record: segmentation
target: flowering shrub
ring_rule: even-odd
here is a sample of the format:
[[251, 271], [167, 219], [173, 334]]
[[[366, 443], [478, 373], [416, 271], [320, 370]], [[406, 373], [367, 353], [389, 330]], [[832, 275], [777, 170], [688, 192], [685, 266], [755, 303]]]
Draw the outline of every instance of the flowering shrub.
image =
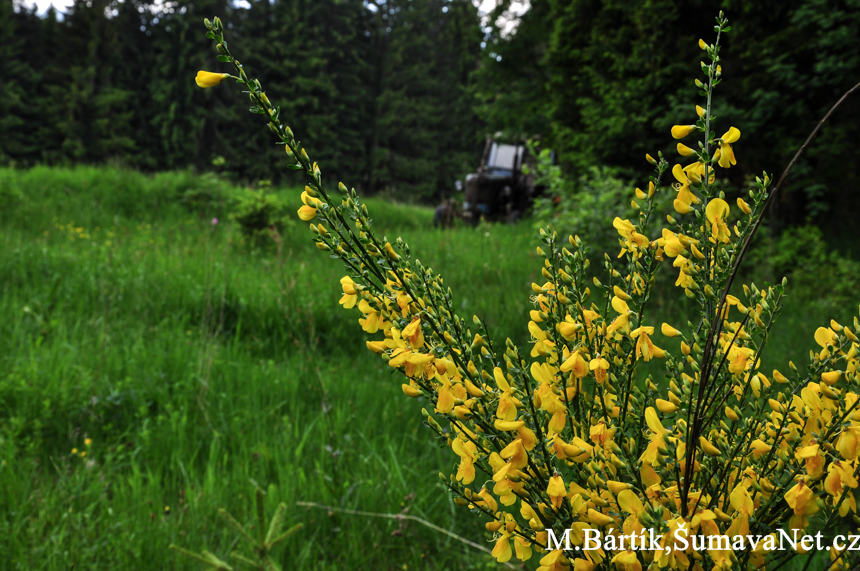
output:
[[[771, 179], [763, 174], [745, 199], [731, 206], [715, 183], [715, 170], [732, 168], [741, 131], [731, 125], [720, 137], [712, 129], [711, 94], [721, 81], [719, 38], [731, 29], [720, 13], [714, 43], [698, 42], [708, 62], [700, 66], [705, 79], [695, 81], [704, 100], [695, 123], [672, 127], [674, 139], [700, 138], [697, 145], [677, 144], [685, 165], [647, 157], [656, 173], [635, 195], [633, 219], [614, 218], [621, 252], [602, 258], [603, 276], [588, 282], [589, 250], [579, 238], [540, 230], [543, 283], [532, 283], [531, 347], [523, 348], [495, 339], [478, 316], [468, 322], [455, 312], [454, 295], [441, 276], [415, 258], [404, 241], [379, 235], [356, 191], [339, 184], [340, 197], [324, 187], [320, 168], [281, 120], [280, 111], [229, 52], [221, 21], [205, 22], [223, 60], [233, 65], [238, 75], [201, 72], [197, 84], [209, 88], [231, 77], [247, 88], [253, 112], [264, 116], [284, 147], [292, 169], [308, 173], [298, 217], [309, 224], [317, 247], [345, 265], [340, 305], [357, 314], [360, 327], [374, 338], [366, 346], [403, 374], [405, 395], [426, 398], [425, 421], [460, 459], [454, 475], [442, 477], [456, 503], [483, 518], [496, 543], [492, 553], [499, 561], [540, 559], [540, 570], [776, 568], [813, 547], [804, 541], [788, 552], [776, 549], [785, 529], [828, 535], [844, 530], [855, 507], [860, 436], [856, 336], [850, 328], [834, 322], [817, 330], [807, 367], [761, 371], [762, 356], [784, 300], [785, 284], [731, 288], [743, 253], [765, 210]], [[685, 324], [659, 324], [649, 317], [648, 304], [658, 266], [667, 262], [677, 269], [677, 292], [691, 299], [697, 317]], [[654, 205], [658, 196], [672, 191], [674, 211], [663, 226]], [[829, 549], [833, 565], [845, 567], [848, 554], [838, 541]], [[659, 359], [666, 380], [643, 374], [642, 363]], [[602, 535], [601, 547], [578, 550], [595, 529]], [[667, 170], [674, 181], [666, 187]]]

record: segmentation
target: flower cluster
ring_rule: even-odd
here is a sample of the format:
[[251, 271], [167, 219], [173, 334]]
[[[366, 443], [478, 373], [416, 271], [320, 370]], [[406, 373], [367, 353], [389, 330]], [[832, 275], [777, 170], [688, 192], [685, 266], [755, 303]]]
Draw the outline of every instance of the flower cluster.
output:
[[[230, 77], [247, 87], [255, 112], [264, 115], [286, 149], [292, 168], [309, 176], [297, 215], [309, 225], [317, 247], [345, 264], [340, 305], [357, 314], [360, 327], [374, 338], [366, 346], [403, 375], [403, 394], [426, 399], [425, 420], [459, 459], [453, 474], [442, 478], [457, 504], [485, 518], [498, 561], [539, 559], [540, 571], [593, 570], [776, 568], [798, 553], [769, 550], [767, 541], [746, 549], [709, 549], [678, 540], [678, 532], [709, 536], [773, 535], [780, 529], [832, 532], [854, 511], [860, 446], [860, 377], [857, 372], [858, 320], [850, 328], [835, 322], [815, 333], [816, 346], [804, 371], [790, 363], [785, 372], [761, 370], [762, 357], [785, 296], [785, 284], [732, 287], [742, 255], [765, 210], [771, 178], [763, 174], [749, 193], [749, 202], [738, 198], [734, 209], [717, 186], [717, 170], [735, 166], [740, 131], [732, 126], [719, 138], [712, 130], [711, 94], [721, 81], [719, 38], [731, 29], [720, 13], [714, 44], [699, 42], [707, 61], [696, 84], [705, 99], [694, 124], [672, 127], [673, 138], [700, 137], [697, 147], [677, 144], [683, 163], [672, 166], [662, 155], [645, 157], [656, 169], [645, 190], [634, 189], [637, 220], [614, 219], [621, 249], [615, 258], [606, 255], [596, 277], [583, 242], [574, 235], [564, 240], [551, 230], [540, 231], [541, 283], [532, 283], [529, 348], [493, 339], [480, 317], [468, 322], [455, 313], [454, 295], [441, 276], [413, 257], [403, 240], [378, 235], [356, 191], [340, 184], [338, 198], [324, 187], [319, 165], [311, 161], [255, 80], [250, 80], [225, 45], [221, 21], [205, 22], [223, 60], [233, 64], [239, 76], [203, 74], [197, 81], [204, 87]], [[646, 312], [659, 265], [670, 263], [679, 272], [675, 284], [690, 301], [696, 318], [685, 324], [656, 323]], [[599, 549], [565, 552], [556, 539], [566, 535], [574, 546], [582, 546], [588, 529], [614, 539], [650, 531], [657, 544], [634, 550], [622, 542], [606, 542]], [[674, 211], [661, 228], [654, 210], [656, 195], [675, 192]], [[658, 358], [666, 379], [654, 380], [640, 365]], [[831, 549], [832, 566], [845, 567], [848, 554]], [[670, 169], [674, 184], [664, 187], [663, 177]]]

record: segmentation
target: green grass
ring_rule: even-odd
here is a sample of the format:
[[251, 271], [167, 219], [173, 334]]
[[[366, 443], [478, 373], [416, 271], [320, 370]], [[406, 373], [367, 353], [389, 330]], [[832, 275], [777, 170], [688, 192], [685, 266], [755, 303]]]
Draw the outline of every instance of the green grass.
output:
[[[366, 351], [355, 316], [339, 307], [341, 269], [313, 246], [305, 224], [297, 223], [284, 231], [282, 249], [245, 245], [217, 199], [198, 211], [188, 211], [179, 198], [213, 181], [181, 173], [150, 177], [110, 169], [0, 171], [0, 183], [19, 198], [2, 214], [0, 239], [0, 371], [0, 554], [17, 569], [201, 568], [166, 550], [171, 541], [194, 550], [208, 549], [226, 558], [236, 536], [217, 520], [217, 508], [225, 507], [243, 521], [251, 521], [250, 497], [256, 484], [266, 490], [270, 511], [282, 500], [291, 506], [287, 523], [303, 522], [306, 527], [289, 541], [283, 555], [286, 569], [453, 569], [482, 567], [489, 557], [474, 558], [472, 549], [418, 525], [295, 508], [296, 500], [374, 512], [407, 512], [480, 542], [485, 538], [482, 526], [440, 492], [437, 472], [449, 472], [456, 460], [433, 442], [418, 413], [421, 403], [406, 399], [381, 360]], [[432, 210], [368, 201], [378, 226], [392, 237], [403, 231], [420, 257], [445, 273], [464, 311], [486, 314], [498, 333], [524, 339], [527, 291], [536, 265], [529, 254], [530, 230], [526, 227], [432, 231]], [[87, 449], [87, 457], [71, 456], [71, 448]]]
[[[123, 170], [80, 168], [70, 170], [39, 168], [28, 171], [0, 170], [0, 287], [0, 560], [11, 569], [201, 569], [166, 549], [171, 542], [226, 557], [238, 539], [216, 516], [222, 506], [244, 522], [251, 522], [254, 486], [264, 488], [270, 514], [281, 501], [290, 506], [287, 524], [305, 524], [279, 554], [285, 569], [495, 569], [496, 562], [447, 537], [418, 525], [296, 507], [298, 500], [363, 511], [416, 515], [477, 542], [488, 539], [482, 525], [442, 493], [437, 472], [450, 473], [457, 459], [421, 425], [420, 402], [406, 399], [384, 363], [366, 350], [354, 315], [339, 308], [341, 267], [314, 248], [305, 225], [297, 222], [282, 233], [280, 246], [247, 244], [227, 215], [234, 188], [211, 178], [176, 172], [150, 177]], [[432, 210], [368, 200], [376, 225], [392, 238], [402, 234], [416, 256], [442, 273], [453, 290], [462, 315], [483, 314], [496, 338], [525, 342], [530, 283], [540, 274], [530, 225], [432, 230]], [[790, 301], [766, 365], [781, 366], [789, 357], [802, 365], [815, 327], [852, 311]], [[683, 320], [683, 296], [666, 287], [655, 302], [654, 319]], [[298, 190], [281, 189], [279, 193], [298, 208]]]

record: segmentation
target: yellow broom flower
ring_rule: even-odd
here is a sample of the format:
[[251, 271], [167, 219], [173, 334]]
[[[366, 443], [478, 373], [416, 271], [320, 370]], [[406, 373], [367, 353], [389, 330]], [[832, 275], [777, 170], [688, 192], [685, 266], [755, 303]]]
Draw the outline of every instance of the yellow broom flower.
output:
[[676, 125], [672, 127], [671, 132], [673, 138], [677, 139], [681, 139], [689, 135], [696, 128], [695, 125]]
[[740, 138], [741, 134], [739, 130], [735, 127], [731, 127], [721, 138], [720, 143], [720, 153], [718, 163], [721, 167], [726, 168], [736, 164], [735, 156], [731, 144], [736, 142]]
[[228, 74], [222, 73], [216, 73], [200, 70], [195, 78], [196, 84], [202, 88], [209, 88], [221, 84], [228, 76]]

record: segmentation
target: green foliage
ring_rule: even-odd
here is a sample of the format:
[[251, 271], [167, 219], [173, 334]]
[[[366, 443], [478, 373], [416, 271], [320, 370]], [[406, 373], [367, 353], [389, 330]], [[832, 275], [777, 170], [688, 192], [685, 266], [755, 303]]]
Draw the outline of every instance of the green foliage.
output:
[[119, 163], [147, 170], [209, 168], [214, 157], [225, 156], [229, 177], [245, 181], [270, 179], [281, 185], [299, 180], [279, 166], [284, 149], [276, 145], [260, 150], [268, 134], [243, 128], [238, 119], [244, 110], [225, 104], [223, 92], [198, 89], [193, 79], [199, 69], [217, 71], [222, 67], [199, 25], [203, 18], [217, 12], [229, 15], [235, 32], [243, 38], [249, 57], [261, 63], [261, 77], [271, 89], [288, 94], [282, 111], [297, 121], [291, 126], [308, 137], [306, 142], [327, 149], [319, 158], [329, 165], [325, 176], [350, 181], [368, 192], [384, 191], [402, 201], [433, 200], [450, 191], [456, 178], [475, 168], [480, 152], [481, 125], [472, 109], [471, 74], [480, 58], [481, 31], [476, 8], [467, 0], [392, 0], [368, 3], [363, 0], [315, 0], [251, 1], [248, 8], [237, 8], [225, 0], [205, 0], [176, 6], [127, 0], [77, 0], [60, 19], [52, 9], [43, 18], [21, 5], [4, 0], [0, 5], [0, 131], [0, 165]]
[[[544, 118], [543, 144], [558, 151], [564, 169], [578, 177], [594, 165], [608, 165], [644, 177], [650, 168], [643, 154], [661, 148], [669, 160], [678, 155], [666, 142], [671, 125], [693, 123], [696, 116], [684, 95], [694, 79], [688, 71], [704, 57], [695, 42], [712, 31], [706, 19], [690, 19], [692, 13], [715, 13], [722, 9], [737, 22], [727, 43], [727, 57], [721, 63], [727, 87], [714, 100], [715, 115], [731, 124], [745, 126], [741, 147], [746, 160], [731, 172], [730, 183], [739, 188], [764, 169], [784, 167], [830, 106], [860, 78], [860, 48], [854, 31], [860, 27], [860, 1], [831, 2], [826, 0], [750, 1], [684, 1], [532, 0], [532, 9], [515, 35], [505, 38], [495, 30], [488, 41], [488, 56], [480, 73], [487, 115], [494, 129], [523, 130], [526, 116]], [[834, 228], [852, 228], [851, 214], [860, 206], [855, 189], [860, 178], [853, 141], [860, 137], [860, 98], [855, 96], [832, 119], [795, 168], [773, 215], [782, 226], [803, 223], [809, 215], [818, 224], [827, 219], [828, 238], [850, 239], [848, 235], [830, 236]]]
[[178, 189], [178, 201], [190, 212], [204, 216], [208, 214], [215, 216], [222, 215], [231, 201], [231, 196], [236, 194], [220, 176], [212, 172], [201, 175], [187, 171], [182, 176], [188, 181]]
[[412, 188], [411, 199], [430, 198], [450, 193], [457, 176], [475, 170], [480, 153], [480, 125], [472, 110], [468, 91], [470, 73], [479, 57], [480, 29], [476, 11], [467, 1], [423, 0], [390, 0], [380, 4], [377, 21], [391, 30], [378, 46], [379, 90], [376, 96], [376, 113], [371, 154], [373, 181], [371, 188], [390, 191], [405, 183]]
[[496, 25], [498, 18], [511, 6], [509, 1], [498, 2], [496, 8], [487, 18], [489, 32], [485, 38], [482, 64], [476, 72], [475, 94], [477, 107], [491, 132], [501, 131], [514, 138], [521, 139], [542, 135], [547, 138], [552, 132], [548, 106], [550, 95], [548, 91], [550, 78], [547, 67], [541, 64], [546, 56], [552, 24], [552, 14], [548, 0], [531, 0], [529, 10], [520, 19], [515, 33], [504, 36]]
[[261, 181], [257, 189], [247, 188], [237, 194], [234, 199], [235, 203], [231, 216], [239, 225], [243, 233], [250, 238], [261, 238], [273, 232], [282, 232], [286, 225], [294, 223], [294, 211], [288, 204], [277, 195], [270, 192], [270, 181]]
[[[265, 505], [264, 492], [258, 487], [255, 494], [256, 504], [256, 521], [248, 530], [229, 513], [223, 509], [219, 511], [228, 526], [234, 528], [251, 548], [251, 554], [247, 556], [238, 551], [231, 552], [231, 558], [254, 569], [262, 571], [277, 571], [281, 568], [272, 556], [272, 550], [302, 528], [303, 524], [296, 524], [286, 531], [281, 530], [288, 507], [283, 503], [279, 504], [274, 515], [268, 525], [265, 518]], [[210, 552], [204, 551], [199, 554], [194, 553], [172, 544], [170, 548], [193, 560], [208, 564], [210, 571], [233, 571], [231, 566]], [[257, 539], [251, 536], [257, 534]]]
[[853, 306], [856, 302], [857, 294], [857, 285], [860, 281], [860, 263], [829, 247], [823, 238], [822, 231], [817, 227], [808, 225], [788, 229], [776, 238], [760, 245], [758, 263], [767, 268], [773, 276], [789, 276], [792, 294], [806, 303], [820, 305], [830, 310], [837, 307]]
[[[415, 525], [294, 508], [299, 500], [395, 515], [404, 509], [458, 534], [479, 539], [485, 531], [422, 485], [435, 473], [449, 468], [450, 458], [414, 445], [424, 429], [397, 399], [401, 389], [381, 374], [384, 364], [365, 351], [350, 328], [341, 327], [339, 273], [307, 239], [307, 226], [295, 223], [284, 230], [282, 252], [249, 247], [229, 217], [213, 227], [210, 214], [190, 213], [179, 199], [202, 179], [186, 172], [150, 176], [115, 168], [38, 169], [0, 169], [0, 188], [18, 188], [25, 192], [15, 209], [0, 208], [0, 309], [7, 317], [0, 326], [0, 552], [10, 567], [56, 569], [170, 569], [199, 571], [203, 565], [168, 552], [170, 542], [199, 553], [203, 548], [226, 558], [239, 534], [221, 526], [216, 510], [223, 507], [241, 522], [254, 521], [248, 479], [265, 489], [268, 515], [283, 501], [289, 508], [289, 525], [304, 523], [304, 531], [285, 540], [283, 569], [484, 569], [484, 561], [464, 566], [466, 548]], [[525, 284], [535, 279], [528, 248], [529, 232], [461, 229], [438, 233], [432, 229], [433, 210], [370, 199], [378, 229], [393, 237], [408, 231], [424, 260], [446, 270], [453, 286], [465, 291], [473, 279], [494, 284], [480, 295], [460, 298], [464, 307], [486, 315], [492, 328], [521, 341], [529, 334], [520, 327], [529, 308], [507, 295], [512, 283]], [[478, 262], [492, 254], [492, 267]], [[241, 191], [225, 184], [226, 194]]]
[[5, 133], [0, 142], [0, 164], [7, 162], [11, 156], [24, 152], [27, 146], [23, 130], [24, 121], [21, 115], [25, 108], [25, 93], [22, 83], [32, 80], [32, 69], [21, 60], [22, 42], [18, 37], [16, 20], [11, 1], [0, 2], [0, 35], [4, 40], [0, 45], [0, 132]]
[[[579, 235], [590, 244], [594, 244], [596, 251], [615, 251], [619, 233], [611, 226], [615, 217], [626, 219], [631, 218], [635, 212], [629, 201], [631, 184], [618, 177], [618, 170], [607, 167], [592, 167], [574, 181], [564, 177], [560, 166], [552, 163], [550, 151], [544, 148], [538, 154], [535, 168], [536, 184], [545, 186], [546, 191], [534, 201], [534, 226], [540, 228], [549, 225], [563, 234]], [[532, 153], [536, 150], [532, 145]]]

